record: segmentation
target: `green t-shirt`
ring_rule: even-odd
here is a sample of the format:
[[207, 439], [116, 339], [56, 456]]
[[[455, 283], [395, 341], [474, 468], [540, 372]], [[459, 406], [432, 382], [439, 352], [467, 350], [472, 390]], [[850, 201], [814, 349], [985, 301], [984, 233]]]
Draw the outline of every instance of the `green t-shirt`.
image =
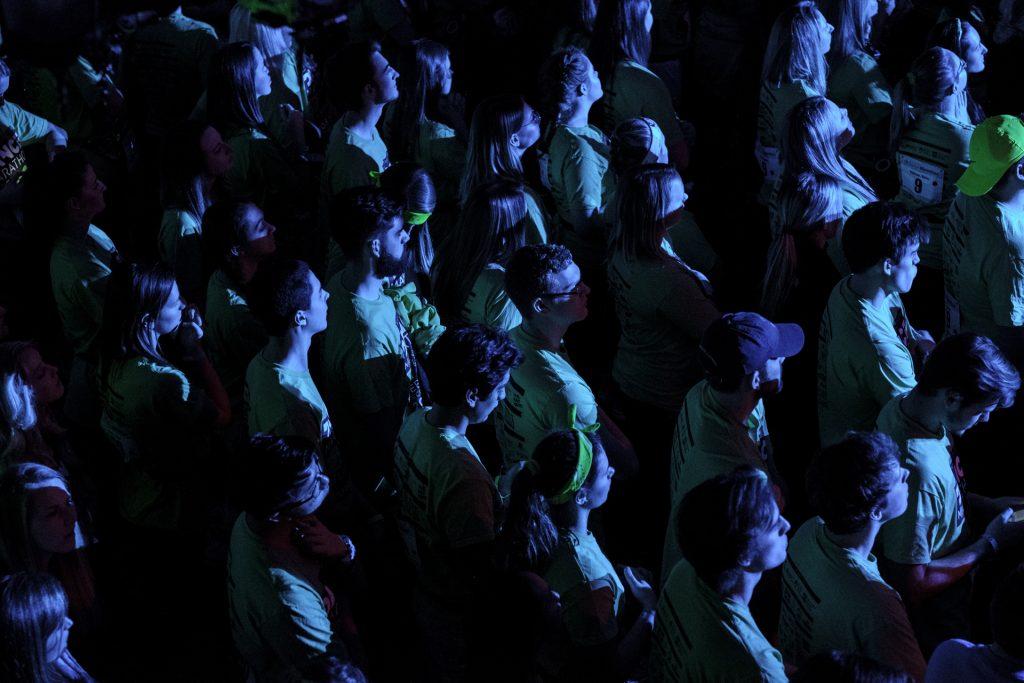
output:
[[146, 133], [153, 135], [163, 134], [169, 127], [186, 118], [191, 108], [200, 95], [207, 76], [209, 60], [218, 47], [217, 34], [211, 25], [186, 17], [178, 10], [138, 30], [132, 38], [129, 52], [130, 82], [140, 89]]
[[997, 336], [998, 327], [1024, 327], [1024, 214], [987, 196], [975, 197], [958, 194], [949, 210], [943, 232], [943, 262], [946, 299], [946, 336], [962, 332], [972, 332], [991, 337]]
[[[698, 485], [719, 475], [730, 473], [740, 466], [749, 465], [771, 474], [774, 470], [771, 444], [763, 401], [759, 401], [751, 415], [742, 423], [735, 420], [718, 401], [706, 380], [701, 380], [687, 393], [676, 424], [670, 456], [670, 491], [673, 509], [678, 506], [685, 494]], [[662, 577], [666, 577], [681, 557], [675, 525], [669, 523], [663, 548]]]
[[374, 414], [386, 409], [400, 409], [407, 405], [410, 379], [406, 366], [404, 340], [394, 301], [382, 292], [375, 300], [364, 299], [347, 290], [342, 283], [343, 272], [339, 272], [331, 278], [326, 288], [330, 295], [328, 306], [329, 325], [325, 335], [322, 357], [322, 376], [328, 379], [325, 389], [337, 433], [355, 448], [369, 440], [363, 416]]
[[661, 593], [657, 610], [649, 670], [651, 683], [688, 683], [694, 681], [750, 681], [784, 683], [787, 679], [781, 655], [760, 632], [747, 606], [737, 600], [721, 597], [699, 578], [690, 564], [684, 560], [676, 565]]
[[902, 466], [909, 470], [908, 485], [908, 507], [906, 513], [882, 526], [876, 545], [880, 555], [893, 562], [910, 565], [927, 564], [954, 551], [960, 543], [964, 532], [965, 516], [961, 483], [954, 469], [955, 465], [949, 435], [930, 433], [908, 417], [903, 410], [901, 397], [896, 397], [885, 406], [878, 418], [877, 429], [893, 438], [900, 447], [903, 457]]
[[701, 275], [677, 258], [667, 256], [658, 260], [627, 260], [621, 252], [611, 254], [607, 269], [609, 287], [621, 327], [621, 333], [613, 366], [613, 377], [621, 390], [630, 398], [674, 412], [679, 410], [688, 390], [704, 376], [698, 357], [698, 348], [703, 331], [720, 315], [710, 298], [710, 291]]
[[548, 178], [559, 216], [564, 226], [562, 239], [572, 251], [577, 262], [591, 263], [603, 260], [606, 239], [603, 231], [590, 234], [590, 228], [593, 223], [592, 214], [600, 221], [614, 192], [614, 174], [608, 172], [610, 151], [606, 137], [595, 125], [575, 128], [559, 125], [552, 139], [549, 149]]
[[326, 406], [308, 370], [304, 371], [292, 371], [280, 364], [269, 361], [265, 355], [265, 351], [260, 351], [249, 363], [245, 378], [245, 401], [247, 408], [249, 436], [264, 433], [280, 436], [297, 436], [305, 439], [317, 447], [332, 435], [332, 426]]
[[522, 316], [506, 293], [504, 286], [505, 269], [501, 266], [493, 263], [487, 265], [478, 277], [467, 297], [461, 312], [462, 319], [469, 323], [481, 323], [497, 329], [508, 331], [522, 323]]
[[877, 308], [854, 292], [848, 275], [834, 287], [823, 315], [819, 332], [818, 387], [819, 432], [822, 445], [829, 445], [840, 440], [848, 430], [871, 430], [882, 407], [893, 397], [907, 392], [917, 384], [911, 349], [918, 335], [909, 322], [900, 296], [894, 293], [888, 297], [884, 306]]
[[350, 41], [354, 42], [364, 40], [384, 38], [386, 33], [402, 22], [409, 20], [409, 15], [402, 0], [355, 0], [348, 10], [348, 28]]
[[550, 587], [561, 596], [562, 614], [567, 632], [574, 643], [585, 646], [604, 643], [614, 639], [618, 632], [617, 617], [624, 593], [624, 587], [613, 566], [604, 554], [593, 534], [589, 530], [582, 537], [572, 531], [563, 529], [559, 533], [559, 542], [551, 557], [544, 576]]
[[50, 122], [43, 118], [29, 112], [15, 104], [5, 100], [0, 107], [0, 124], [6, 125], [16, 133], [21, 144], [25, 146], [42, 141], [48, 135], [50, 128]]
[[243, 394], [245, 374], [250, 362], [266, 344], [268, 337], [265, 329], [253, 314], [238, 287], [221, 269], [211, 275], [207, 289], [203, 342], [211, 361], [219, 376], [234, 406], [240, 406]]
[[103, 392], [103, 411], [100, 422], [101, 429], [126, 463], [119, 493], [121, 513], [128, 519], [140, 525], [175, 529], [181, 512], [183, 491], [177, 484], [193, 478], [209, 452], [209, 433], [216, 416], [216, 408], [201, 390], [197, 390], [179, 369], [141, 357], [112, 362]]
[[394, 301], [402, 325], [407, 331], [417, 353], [423, 357], [428, 356], [433, 345], [445, 330], [445, 326], [441, 323], [440, 317], [435, 307], [419, 294], [415, 282], [406, 282], [400, 286], [386, 287], [383, 292]]
[[233, 151], [232, 164], [225, 178], [226, 188], [234, 199], [253, 203], [264, 208], [270, 206], [278, 207], [294, 205], [299, 187], [299, 182], [282, 149], [273, 141], [261, 132], [254, 129], [241, 129], [226, 134], [226, 141]]
[[828, 98], [847, 110], [855, 131], [855, 136], [844, 150], [844, 155], [860, 167], [874, 167], [875, 161], [888, 158], [888, 143], [889, 121], [892, 110], [891, 91], [875, 58], [864, 52], [854, 52], [831, 71], [828, 86]]
[[345, 113], [335, 124], [330, 133], [328, 145], [326, 151], [321, 185], [323, 198], [327, 200], [346, 189], [377, 184], [370, 176], [371, 172], [383, 172], [389, 165], [387, 148], [375, 127], [371, 139], [360, 136], [350, 127], [351, 113]]
[[787, 662], [799, 666], [816, 654], [834, 649], [865, 656], [909, 673], [917, 680], [923, 680], [925, 663], [900, 596], [880, 576], [876, 558], [869, 554], [866, 559], [854, 551], [839, 546], [828, 536], [821, 518], [815, 517], [803, 524], [789, 543], [787, 560], [783, 567], [783, 589], [779, 631], [780, 648]]
[[543, 244], [548, 242], [548, 228], [549, 218], [543, 208], [542, 198], [529, 186], [524, 186], [527, 211], [526, 222], [526, 244]]
[[438, 597], [463, 598], [468, 597], [467, 588], [456, 581], [458, 571], [453, 564], [455, 551], [492, 540], [495, 534], [497, 494], [493, 481], [467, 438], [450, 429], [433, 427], [426, 419], [431, 408], [421, 408], [406, 417], [397, 438], [394, 458], [396, 485], [400, 493], [401, 514], [408, 551], [419, 569], [418, 576], [421, 587]]
[[465, 167], [467, 153], [466, 144], [456, 136], [454, 129], [441, 123], [427, 119], [420, 124], [415, 153], [415, 161], [431, 174], [437, 188], [438, 200], [445, 202], [453, 202], [457, 200], [460, 180]]
[[679, 221], [675, 224], [668, 228], [668, 236], [673, 252], [679, 256], [685, 263], [701, 273], [710, 276], [716, 268], [719, 261], [718, 256], [697, 224], [695, 218], [692, 213], [684, 209]]
[[202, 227], [200, 222], [188, 212], [180, 209], [171, 208], [164, 210], [159, 234], [159, 254], [162, 261], [172, 268], [183, 298], [188, 302], [195, 303], [199, 301], [202, 290], [203, 255], [202, 248]]
[[896, 156], [900, 180], [900, 190], [897, 200], [920, 213], [928, 222], [932, 230], [930, 242], [921, 245], [920, 254], [923, 265], [937, 269], [942, 267], [942, 229], [949, 209], [957, 190], [955, 184], [969, 163], [969, 145], [974, 126], [956, 121], [938, 113], [923, 111], [915, 122], [903, 133]]
[[496, 435], [506, 464], [510, 465], [523, 460], [530, 460], [537, 444], [550, 432], [569, 428], [570, 408], [576, 407], [576, 427], [583, 428], [592, 425], [598, 420], [598, 406], [593, 392], [572, 366], [564, 349], [557, 352], [542, 349], [541, 341], [521, 325], [509, 331], [511, 338], [524, 357], [523, 363], [511, 371], [505, 398], [494, 411]]
[[666, 143], [669, 149], [683, 139], [683, 132], [673, 106], [672, 99], [668, 89], [660, 77], [639, 63], [627, 59], [618, 62], [606, 82], [603, 96], [598, 105], [601, 109], [604, 130], [610, 133], [623, 121], [640, 117], [648, 117], [656, 122], [666, 138]]
[[821, 95], [810, 84], [803, 80], [797, 80], [791, 83], [773, 85], [764, 80], [761, 85], [759, 103], [755, 154], [763, 176], [762, 188], [759, 196], [762, 201], [766, 201], [775, 183], [780, 179], [782, 170], [781, 151], [781, 141], [789, 112], [798, 104], [811, 97]]
[[111, 239], [98, 227], [90, 225], [83, 239], [75, 239], [65, 236], [58, 238], [51, 253], [50, 266], [51, 285], [65, 336], [71, 343], [76, 354], [89, 354], [100, 328], [102, 317], [107, 280], [118, 257], [117, 249]]
[[232, 636], [236, 647], [250, 673], [258, 681], [281, 681], [298, 682], [302, 680], [301, 670], [307, 667], [319, 656], [329, 651], [344, 653], [343, 645], [333, 641], [334, 635], [325, 602], [330, 600], [329, 594], [316, 577], [310, 575], [310, 569], [284, 554], [269, 547], [251, 530], [243, 513], [238, 516], [231, 533], [228, 560], [227, 592]]

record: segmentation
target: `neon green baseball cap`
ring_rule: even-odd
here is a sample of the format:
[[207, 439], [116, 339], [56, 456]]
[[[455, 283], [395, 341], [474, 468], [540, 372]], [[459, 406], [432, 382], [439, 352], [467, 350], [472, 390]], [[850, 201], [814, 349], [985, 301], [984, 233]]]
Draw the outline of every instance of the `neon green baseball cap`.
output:
[[969, 149], [971, 162], [956, 184], [962, 193], [969, 196], [982, 196], [989, 192], [1012, 165], [1024, 158], [1024, 123], [1019, 117], [1011, 115], [1001, 115], [987, 118], [976, 127], [971, 137]]

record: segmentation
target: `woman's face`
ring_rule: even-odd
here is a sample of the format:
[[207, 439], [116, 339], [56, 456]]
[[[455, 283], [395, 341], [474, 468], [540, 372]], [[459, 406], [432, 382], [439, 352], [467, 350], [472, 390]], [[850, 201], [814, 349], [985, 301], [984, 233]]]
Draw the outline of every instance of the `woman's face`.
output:
[[29, 491], [28, 500], [28, 517], [30, 537], [36, 548], [48, 554], [66, 554], [75, 550], [75, 525], [77, 521], [77, 512], [70, 494], [64, 489], [54, 486]]
[[588, 95], [591, 102], [598, 101], [603, 95], [603, 87], [598, 73], [590, 60], [585, 58], [587, 65], [586, 82], [588, 86]]
[[848, 113], [848, 110], [830, 103], [832, 108], [832, 112], [836, 120], [836, 128], [840, 131], [837, 137], [837, 152], [846, 147], [853, 138], [856, 132]]
[[46, 643], [46, 661], [48, 664], [57, 661], [67, 650], [69, 631], [73, 624], [73, 622], [69, 617], [65, 616], [59, 625], [52, 633], [48, 635]]
[[988, 51], [987, 47], [983, 44], [977, 31], [971, 24], [965, 24], [961, 42], [962, 56], [967, 64], [967, 69], [968, 73], [979, 73], [985, 70], [985, 57]]
[[210, 125], [203, 133], [200, 139], [200, 148], [204, 156], [206, 173], [210, 177], [216, 178], [225, 176], [232, 164], [233, 154], [231, 147], [225, 143], [217, 130]]
[[823, 54], [827, 54], [831, 50], [832, 36], [835, 28], [828, 22], [819, 11], [817, 14], [817, 20], [819, 43], [820, 49]]
[[260, 258], [268, 256], [276, 251], [276, 241], [275, 237], [276, 227], [265, 219], [264, 213], [256, 205], [251, 205], [247, 212], [245, 230], [247, 243], [245, 249], [246, 253], [250, 256]]
[[64, 388], [55, 366], [45, 362], [38, 350], [33, 347], [28, 347], [19, 356], [20, 371], [23, 379], [32, 389], [36, 406], [43, 406], [51, 405], [63, 396]]
[[155, 330], [158, 336], [166, 335], [174, 332], [182, 322], [182, 313], [186, 306], [185, 302], [181, 298], [179, 289], [177, 283], [173, 283], [170, 295], [158, 313], [155, 320]]
[[587, 499], [586, 508], [595, 509], [601, 506], [606, 502], [610, 492], [612, 480], [615, 470], [609, 463], [606, 453], [601, 445], [597, 445], [594, 449], [591, 476], [587, 478], [591, 481], [584, 487]]
[[271, 90], [271, 74], [263, 54], [254, 46], [253, 50], [256, 63], [254, 78], [254, 86], [256, 97], [263, 97], [270, 94]]
[[441, 68], [440, 90], [442, 95], [446, 96], [450, 94], [453, 84], [453, 70], [451, 64], [450, 56], [446, 56], [443, 61]]
[[519, 129], [513, 134], [511, 142], [515, 152], [522, 154], [530, 147], [536, 143], [540, 136], [540, 118], [529, 104], [524, 103], [523, 116], [523, 123]]

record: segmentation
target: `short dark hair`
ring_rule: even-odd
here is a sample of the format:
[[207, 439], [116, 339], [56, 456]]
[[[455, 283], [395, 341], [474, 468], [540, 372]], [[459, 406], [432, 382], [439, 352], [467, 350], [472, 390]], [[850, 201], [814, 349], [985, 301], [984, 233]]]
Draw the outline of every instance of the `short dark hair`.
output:
[[892, 438], [884, 433], [851, 431], [841, 441], [823, 449], [813, 458], [806, 475], [807, 492], [813, 508], [833, 533], [846, 534], [861, 530], [867, 525], [871, 512], [883, 502], [894, 484], [886, 472], [901, 461], [899, 448]]
[[353, 189], [338, 194], [331, 200], [330, 211], [331, 234], [347, 259], [359, 259], [365, 243], [377, 237], [391, 228], [396, 220], [402, 220], [402, 205], [387, 192], [378, 188], [366, 187]]
[[274, 259], [260, 265], [249, 287], [249, 302], [254, 314], [263, 324], [271, 336], [281, 336], [288, 332], [293, 323], [296, 311], [308, 309], [311, 305], [312, 289], [309, 283], [310, 268], [305, 262], [297, 260]]
[[820, 683], [820, 681], [855, 681], [859, 683], [914, 683], [914, 678], [907, 673], [863, 655], [835, 650], [819, 652], [805, 661], [803, 665], [790, 678], [790, 683]]
[[456, 407], [464, 402], [467, 390], [477, 389], [481, 396], [487, 395], [494, 391], [506, 373], [521, 364], [523, 357], [506, 332], [478, 324], [458, 325], [447, 328], [434, 344], [427, 359], [426, 368], [430, 384], [432, 400], [441, 406]]
[[943, 339], [930, 354], [918, 376], [917, 390], [926, 395], [933, 396], [943, 389], [948, 389], [960, 395], [965, 405], [994, 404], [1001, 408], [1012, 406], [1020, 386], [1020, 375], [1007, 358], [989, 338], [976, 334], [964, 333]]
[[1024, 563], [1005, 577], [994, 593], [990, 609], [990, 619], [993, 636], [996, 643], [1017, 660], [1024, 660], [1024, 628], [1019, 617], [1024, 611]]
[[700, 578], [711, 587], [717, 589], [730, 574], [738, 571], [740, 558], [748, 549], [756, 534], [771, 525], [774, 494], [764, 472], [749, 466], [742, 466], [728, 474], [719, 475], [696, 486], [684, 496], [678, 507], [673, 522], [676, 526], [678, 542], [684, 558], [691, 564]]
[[288, 493], [298, 477], [308, 468], [318, 456], [314, 445], [302, 437], [292, 436], [283, 437], [260, 433], [252, 436], [246, 449], [245, 466], [239, 469], [241, 479], [239, 495], [243, 510], [263, 519], [273, 513], [272, 506]]
[[904, 256], [910, 243], [914, 241], [925, 243], [930, 239], [930, 230], [926, 222], [915, 212], [899, 203], [893, 201], [885, 202], [876, 201], [857, 209], [847, 220], [843, 228], [842, 239], [843, 252], [853, 273], [862, 273], [886, 258], [896, 262]]
[[536, 244], [523, 247], [514, 253], [506, 266], [505, 279], [505, 288], [508, 295], [524, 318], [530, 318], [532, 314], [531, 302], [549, 291], [549, 278], [567, 268], [573, 261], [572, 253], [566, 247], [556, 244]]
[[365, 86], [372, 83], [374, 76], [372, 61], [373, 54], [381, 51], [381, 45], [375, 41], [364, 41], [347, 46], [328, 60], [326, 67], [326, 78], [329, 100], [340, 112], [357, 111], [362, 107], [362, 91]]

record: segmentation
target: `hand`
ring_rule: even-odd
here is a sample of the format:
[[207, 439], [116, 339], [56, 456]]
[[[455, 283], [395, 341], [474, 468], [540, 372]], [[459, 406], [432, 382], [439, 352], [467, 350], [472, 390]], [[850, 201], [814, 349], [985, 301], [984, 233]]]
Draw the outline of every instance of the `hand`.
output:
[[644, 568], [624, 567], [623, 574], [627, 586], [630, 592], [637, 600], [641, 605], [644, 610], [655, 610], [657, 605], [657, 596], [656, 592], [650, 583], [653, 578], [650, 572]]
[[54, 662], [54, 666], [64, 679], [75, 681], [80, 681], [91, 682], [94, 680], [77, 662], [71, 654], [69, 650], [65, 649], [62, 655]]
[[194, 305], [189, 305], [182, 313], [182, 319], [175, 333], [175, 337], [182, 351], [183, 359], [187, 361], [196, 361], [202, 358], [203, 350], [200, 341], [203, 336], [203, 321], [198, 311]]
[[935, 347], [936, 343], [931, 334], [926, 330], [917, 330], [917, 335], [916, 346], [918, 350], [924, 358], [927, 358]]
[[1024, 537], [1024, 522], [1015, 522], [1009, 521], [1013, 514], [1013, 508], [1006, 508], [991, 521], [984, 532], [984, 536], [990, 536], [995, 540], [998, 550], [1018, 544]]
[[293, 539], [297, 546], [303, 551], [313, 556], [328, 559], [338, 559], [346, 564], [354, 561], [356, 549], [354, 544], [348, 536], [335, 534], [322, 524], [314, 515], [294, 520]]

